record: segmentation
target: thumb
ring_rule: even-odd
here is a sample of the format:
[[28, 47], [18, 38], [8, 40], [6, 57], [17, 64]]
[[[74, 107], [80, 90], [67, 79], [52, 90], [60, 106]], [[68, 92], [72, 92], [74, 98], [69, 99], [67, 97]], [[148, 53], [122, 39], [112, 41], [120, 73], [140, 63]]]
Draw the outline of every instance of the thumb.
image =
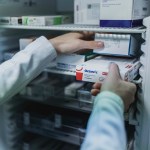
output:
[[117, 64], [113, 63], [112, 62], [109, 66], [108, 80], [109, 78], [111, 81], [115, 81], [119, 79], [121, 79], [119, 68]]
[[81, 48], [84, 49], [96, 49], [103, 48], [104, 47], [104, 43], [100, 41], [87, 41], [81, 40]]

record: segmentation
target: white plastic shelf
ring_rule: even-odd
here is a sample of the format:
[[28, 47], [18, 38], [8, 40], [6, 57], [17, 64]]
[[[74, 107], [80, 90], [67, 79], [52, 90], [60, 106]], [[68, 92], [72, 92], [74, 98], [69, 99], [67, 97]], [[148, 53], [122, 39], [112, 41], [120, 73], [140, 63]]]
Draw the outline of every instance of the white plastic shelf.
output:
[[65, 25], [61, 25], [45, 26], [33, 26], [17, 25], [0, 25], [0, 28], [13, 29], [35, 30], [50, 30], [67, 31], [87, 31], [98, 32], [102, 32], [109, 33], [107, 32], [116, 33], [143, 33], [147, 30], [146, 29], [145, 27], [129, 28], [102, 28], [98, 26], [90, 25], [80, 25], [69, 24]]
[[59, 69], [55, 67], [48, 67], [50, 68], [46, 68], [45, 71], [51, 73], [60, 74], [67, 75], [76, 76], [76, 72], [75, 71], [71, 71]]

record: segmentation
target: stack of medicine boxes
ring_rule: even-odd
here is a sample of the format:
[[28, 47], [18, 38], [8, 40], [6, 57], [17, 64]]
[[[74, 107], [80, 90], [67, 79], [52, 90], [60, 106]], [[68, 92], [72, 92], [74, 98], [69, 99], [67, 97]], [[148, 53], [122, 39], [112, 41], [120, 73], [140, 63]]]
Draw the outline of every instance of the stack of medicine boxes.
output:
[[[125, 34], [95, 33], [95, 40], [104, 42], [104, 48], [98, 49], [93, 50], [93, 52], [100, 55], [100, 56], [86, 62], [82, 64], [78, 64], [76, 68], [76, 78], [77, 80], [93, 82], [102, 82], [108, 74], [108, 68], [109, 64], [113, 62], [118, 64], [121, 74], [122, 79], [127, 81], [131, 81], [138, 75], [138, 71], [141, 65], [138, 59], [134, 59], [140, 54], [140, 47], [139, 36], [135, 34]], [[74, 0], [74, 20], [75, 24], [95, 25], [95, 26], [116, 28], [129, 28], [138, 27], [142, 26], [142, 19], [150, 15], [150, 10], [149, 5], [150, 1], [141, 0], [135, 1], [137, 0], [128, 0], [124, 1], [120, 0], [113, 0], [115, 1], [109, 0], [105, 1], [101, 0]], [[115, 13], [116, 11], [121, 13]], [[117, 56], [122, 57], [121, 59]]]
[[[76, 72], [76, 78], [77, 80], [93, 82], [102, 82], [107, 75], [108, 71], [108, 67], [111, 62], [118, 64], [121, 73], [122, 79], [128, 81], [132, 81], [138, 74], [139, 67], [141, 66], [139, 61], [135, 58], [139, 55], [140, 51], [140, 40], [138, 34], [121, 34], [113, 33], [115, 34], [105, 33], [95, 33], [95, 41], [100, 41], [104, 42], [104, 48], [100, 49], [96, 49], [91, 53], [87, 53], [77, 54], [59, 55], [56, 60], [56, 68]], [[150, 10], [149, 5], [150, 1], [141, 0], [135, 1], [137, 0], [126, 0], [125, 2], [121, 0], [113, 0], [115, 1], [109, 0], [105, 1], [101, 0], [74, 0], [74, 23], [80, 25], [85, 24], [83, 25], [88, 25], [104, 27], [115, 27], [128, 28], [137, 27], [142, 25], [142, 19], [150, 14]], [[29, 43], [33, 41], [32, 37], [29, 39], [20, 39], [20, 50], [26, 47]], [[115, 13], [117, 9], [121, 13]], [[98, 58], [97, 55], [101, 55]], [[123, 58], [117, 58], [118, 56]]]

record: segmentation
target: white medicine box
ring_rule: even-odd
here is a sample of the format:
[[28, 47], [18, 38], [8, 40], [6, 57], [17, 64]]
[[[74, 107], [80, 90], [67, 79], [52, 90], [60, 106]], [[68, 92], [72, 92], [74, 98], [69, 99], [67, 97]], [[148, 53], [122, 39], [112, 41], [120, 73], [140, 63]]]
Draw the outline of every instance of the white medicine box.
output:
[[74, 0], [74, 23], [77, 24], [92, 25], [99, 25], [100, 11], [100, 0]]
[[100, 26], [103, 27], [123, 27], [128, 28], [133, 27], [142, 26], [142, 19], [148, 16], [149, 16], [150, 12], [150, 1], [148, 0], [101, 0], [100, 9]]
[[101, 34], [97, 33], [96, 35], [95, 33], [95, 41], [100, 41], [104, 42], [104, 48], [98, 49], [96, 49], [92, 52], [102, 55], [120, 56], [127, 57], [132, 57], [137, 56], [138, 53], [140, 49], [140, 45], [138, 43], [138, 37], [137, 35], [125, 34]]
[[59, 69], [67, 70], [70, 71], [74, 71], [75, 73], [76, 69], [76, 66], [79, 64], [83, 64], [84, 62], [93, 58], [96, 57], [96, 54], [94, 54], [91, 52], [86, 52], [88, 53], [77, 54], [73, 53], [75, 54], [61, 54], [57, 56], [56, 61], [56, 67]]
[[27, 46], [31, 43], [37, 38], [33, 37], [30, 37], [32, 38], [20, 38], [19, 40], [19, 44], [20, 50], [24, 50], [26, 47]]
[[139, 72], [139, 68], [141, 67], [141, 63], [138, 60], [134, 59], [121, 58], [109, 57], [100, 56], [88, 61], [83, 64], [78, 65], [76, 68], [76, 79], [80, 81], [95, 82], [103, 82], [106, 77], [108, 74], [108, 70], [110, 63], [116, 63], [118, 66], [120, 70], [120, 74], [122, 79], [126, 81], [133, 81], [134, 78], [138, 76]]

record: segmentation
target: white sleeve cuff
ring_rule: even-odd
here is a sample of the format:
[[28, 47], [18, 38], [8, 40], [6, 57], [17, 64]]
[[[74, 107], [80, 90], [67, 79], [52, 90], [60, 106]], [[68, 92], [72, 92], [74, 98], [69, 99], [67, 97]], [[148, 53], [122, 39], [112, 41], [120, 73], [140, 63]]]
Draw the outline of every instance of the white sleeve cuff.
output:
[[[49, 60], [52, 60], [57, 57], [57, 54], [55, 49], [52, 44], [51, 44], [49, 40], [48, 40], [43, 36], [40, 37], [33, 42], [25, 48], [25, 52], [27, 50], [28, 52], [26, 53], [32, 53], [32, 49], [34, 51], [38, 51], [36, 52], [41, 54], [42, 53], [41, 58], [42, 57], [49, 57]], [[30, 52], [29, 50], [30, 48]], [[40, 51], [42, 50], [42, 52]]]
[[121, 98], [121, 97], [114, 93], [109, 91], [105, 91], [101, 93], [96, 97], [94, 104], [94, 107], [99, 107], [97, 106], [101, 105], [103, 99], [105, 98], [106, 99], [107, 97], [107, 100], [112, 101], [119, 105], [120, 105], [120, 106], [124, 111], [124, 104], [122, 99]]

